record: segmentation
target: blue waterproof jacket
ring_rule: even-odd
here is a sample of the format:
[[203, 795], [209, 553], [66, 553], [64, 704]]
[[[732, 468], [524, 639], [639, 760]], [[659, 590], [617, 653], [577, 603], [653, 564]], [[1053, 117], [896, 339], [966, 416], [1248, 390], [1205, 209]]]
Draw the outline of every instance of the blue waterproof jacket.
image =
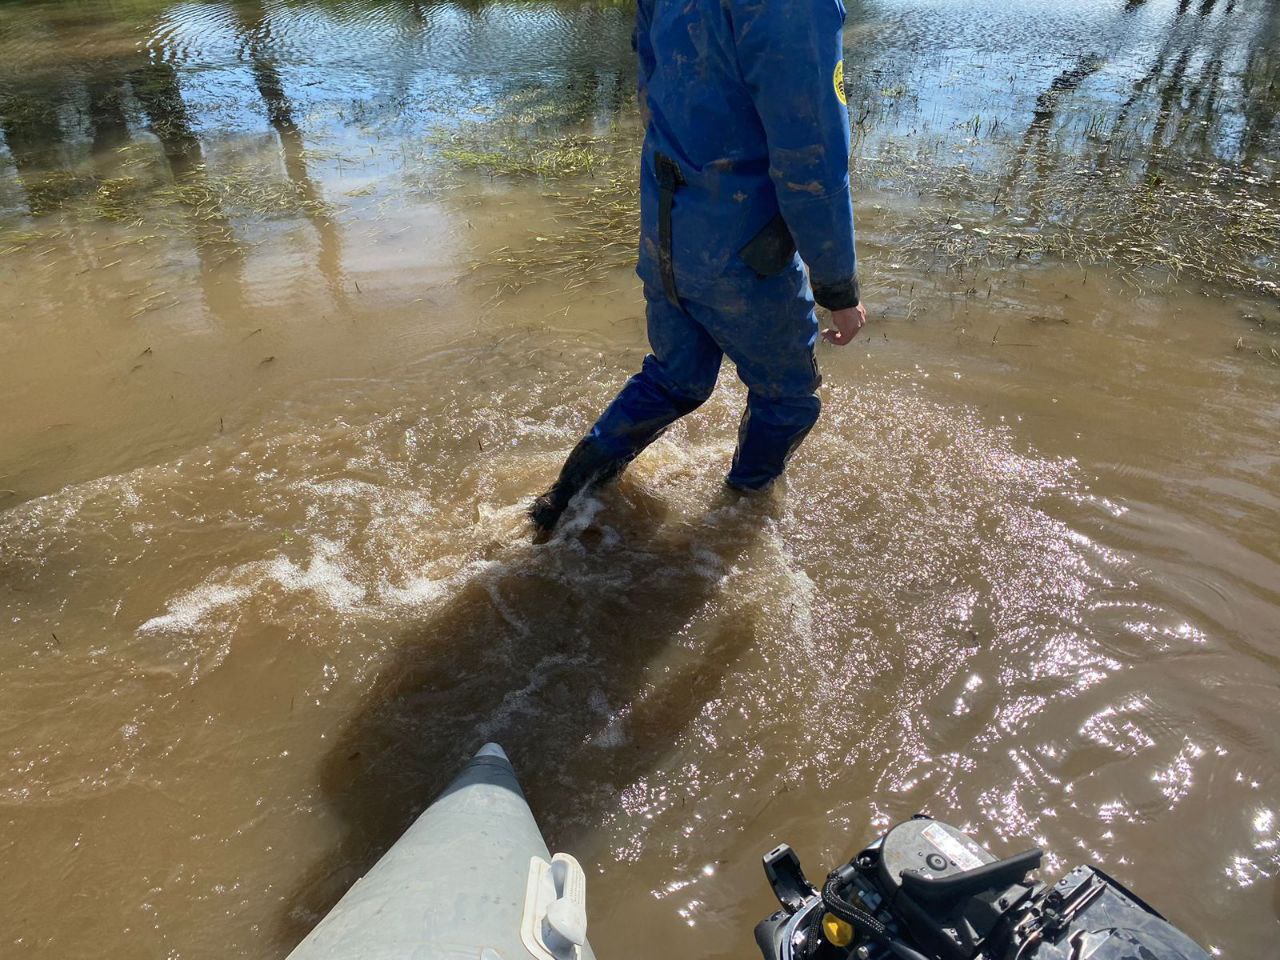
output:
[[652, 289], [713, 304], [730, 302], [747, 294], [747, 279], [797, 268], [796, 251], [807, 267], [815, 301], [834, 310], [858, 304], [849, 167], [850, 134], [843, 82], [842, 28], [846, 11], [841, 0], [639, 0], [633, 41], [639, 60], [639, 98], [647, 129], [642, 157], [640, 277]]

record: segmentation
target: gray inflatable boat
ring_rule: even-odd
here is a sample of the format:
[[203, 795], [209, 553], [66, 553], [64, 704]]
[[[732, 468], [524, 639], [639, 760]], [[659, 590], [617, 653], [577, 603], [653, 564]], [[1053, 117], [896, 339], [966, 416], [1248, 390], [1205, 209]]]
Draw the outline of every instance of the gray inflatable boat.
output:
[[497, 743], [484, 746], [449, 786], [366, 875], [358, 881], [289, 956], [293, 960], [595, 960], [586, 938], [585, 877], [579, 863], [567, 854], [551, 855], [522, 793], [510, 761]]

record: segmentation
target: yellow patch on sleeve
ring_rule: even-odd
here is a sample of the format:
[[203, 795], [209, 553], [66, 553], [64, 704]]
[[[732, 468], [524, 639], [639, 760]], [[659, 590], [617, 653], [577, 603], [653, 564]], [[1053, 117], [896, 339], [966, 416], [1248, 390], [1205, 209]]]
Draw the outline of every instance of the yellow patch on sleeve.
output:
[[837, 64], [834, 70], [833, 77], [833, 84], [836, 95], [841, 103], [847, 105], [846, 93], [844, 86], [844, 64], [842, 59]]

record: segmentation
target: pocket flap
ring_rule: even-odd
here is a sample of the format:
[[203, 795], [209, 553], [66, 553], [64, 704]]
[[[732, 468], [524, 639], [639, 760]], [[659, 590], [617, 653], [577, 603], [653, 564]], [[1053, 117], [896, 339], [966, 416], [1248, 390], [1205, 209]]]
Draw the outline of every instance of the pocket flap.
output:
[[797, 249], [788, 227], [780, 211], [739, 251], [739, 257], [761, 277], [773, 276], [785, 268], [792, 260]]

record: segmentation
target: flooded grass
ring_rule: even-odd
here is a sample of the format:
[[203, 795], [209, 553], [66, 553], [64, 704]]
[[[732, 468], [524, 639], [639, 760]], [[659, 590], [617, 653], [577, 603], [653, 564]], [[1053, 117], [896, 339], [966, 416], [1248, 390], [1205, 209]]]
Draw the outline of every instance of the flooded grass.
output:
[[[880, 138], [875, 155], [854, 157], [854, 184], [911, 201], [888, 213], [896, 262], [961, 277], [1050, 259], [1116, 268], [1135, 285], [1190, 279], [1280, 298], [1275, 250], [1280, 249], [1280, 204], [1269, 196], [1274, 186], [1228, 165], [1197, 163], [1175, 173], [1161, 169], [1135, 173], [1127, 162], [1091, 164], [1055, 154], [1047, 176], [1044, 163], [1015, 165], [1012, 176], [984, 162], [953, 162], [940, 150]], [[475, 263], [503, 292], [541, 281], [573, 287], [633, 261], [638, 219], [638, 131], [626, 124], [602, 133], [564, 133], [548, 104], [514, 98], [509, 113], [521, 122], [468, 122], [433, 134], [413, 160], [406, 155], [399, 189], [443, 182], [459, 174], [514, 181], [535, 179], [554, 212], [552, 221]], [[152, 145], [132, 142], [118, 149], [105, 173], [82, 166], [26, 174], [22, 186], [33, 222], [58, 214], [156, 229], [192, 231], [229, 220], [332, 215], [333, 206], [389, 188], [376, 182], [345, 191], [339, 200], [323, 200], [309, 183], [290, 180], [250, 163], [239, 169], [199, 164], [173, 177]], [[28, 224], [0, 233], [0, 256], [27, 247], [40, 232]], [[909, 94], [893, 88], [886, 95], [898, 100]]]
[[1280, 295], [1275, 251], [1280, 250], [1280, 204], [1263, 199], [1229, 167], [1196, 165], [1176, 179], [1158, 176], [1136, 179], [1122, 167], [1073, 169], [1048, 178], [1021, 176], [1009, 179], [965, 165], [939, 165], [930, 158], [910, 159], [900, 157], [859, 162], [854, 171], [875, 186], [925, 201], [926, 206], [894, 229], [903, 261], [926, 267], [939, 265], [962, 274], [980, 267], [1001, 267], [1048, 258], [1114, 268], [1133, 283], [1148, 282], [1154, 272], [1174, 281], [1192, 279], [1274, 297]]
[[[853, 159], [854, 183], [912, 201], [887, 212], [894, 256], [900, 264], [972, 278], [978, 270], [998, 270], [1050, 260], [1113, 268], [1136, 287], [1159, 281], [1193, 280], [1280, 298], [1276, 253], [1280, 248], [1280, 205], [1260, 196], [1262, 184], [1243, 181], [1238, 170], [1222, 165], [1193, 165], [1176, 177], [1169, 174], [1134, 175], [1124, 164], [1076, 168], [1045, 177], [1025, 169], [1011, 178], [981, 166], [944, 162], [940, 156], [889, 143], [876, 157]], [[494, 178], [539, 178], [555, 211], [553, 232], [541, 227], [524, 240], [481, 258], [474, 266], [491, 271], [501, 291], [544, 280], [571, 287], [632, 263], [638, 227], [637, 137], [629, 132], [610, 136], [456, 136], [437, 151], [435, 161]]]
[[251, 166], [238, 170], [195, 168], [176, 179], [164, 177], [158, 170], [139, 170], [139, 159], [130, 150], [122, 151], [129, 160], [117, 169], [136, 171], [122, 175], [106, 175], [62, 169], [27, 177], [24, 182], [30, 204], [28, 224], [0, 228], [0, 256], [26, 249], [41, 239], [48, 240], [64, 234], [68, 223], [113, 223], [155, 235], [193, 235], [207, 241], [210, 228], [220, 229], [228, 241], [234, 238], [229, 220], [263, 220], [300, 216], [330, 216], [332, 207], [304, 185], [269, 175]]
[[630, 268], [635, 263], [639, 198], [635, 186], [636, 169], [618, 168], [606, 174], [598, 174], [589, 183], [568, 185], [547, 194], [555, 212], [556, 230], [539, 233], [532, 238], [532, 243], [497, 251], [476, 262], [474, 268], [495, 270], [499, 292], [511, 291], [538, 282], [558, 284], [569, 290], [585, 285], [614, 270]]
[[[106, 89], [0, 85], [0, 115], [15, 174], [0, 193], [22, 205], [9, 218], [20, 232], [64, 216], [197, 234], [230, 227], [231, 219], [322, 218], [367, 198], [446, 197], [459, 177], [537, 183], [554, 216], [476, 264], [505, 290], [542, 279], [569, 286], [629, 264], [637, 226], [636, 156], [639, 139], [629, 76], [578, 70], [582, 43], [626, 21], [625, 10], [604, 2], [545, 7], [570, 32], [569, 63], [560, 79], [508, 83], [501, 76], [478, 98], [465, 95], [466, 81], [422, 89], [400, 76], [383, 97], [328, 90], [315, 78], [285, 90], [272, 47], [253, 31], [271, 16], [250, 3], [227, 20], [253, 40], [243, 51], [262, 104], [230, 104], [211, 96], [193, 98], [176, 68], [163, 58], [104, 62]], [[1279, 101], [1265, 44], [1254, 46], [1238, 72], [1228, 78], [1221, 50], [1198, 60], [1176, 30], [1118, 101], [1081, 94], [1112, 68], [1114, 54], [1077, 50], [1050, 80], [1029, 78], [1032, 65], [990, 53], [969, 62], [945, 55], [874, 64], [849, 75], [855, 189], [884, 194], [893, 259], [902, 265], [959, 276], [1052, 260], [1113, 267], [1136, 285], [1189, 280], [1272, 297], [1280, 296], [1275, 249], [1280, 245], [1280, 205], [1267, 153]], [[263, 108], [283, 152], [285, 171], [225, 154], [211, 158], [197, 126], [203, 112], [230, 119]], [[1214, 138], [1242, 123], [1236, 158], [1216, 160]], [[343, 170], [365, 164], [376, 168], [352, 187], [341, 183]], [[353, 130], [367, 143], [368, 157], [347, 155]], [[113, 150], [98, 149], [112, 135], [128, 141]], [[541, 16], [545, 5], [529, 2], [529, 16]], [[138, 16], [163, 8], [148, 3]], [[316, 180], [307, 169], [329, 171]]]
[[278, 179], [265, 179], [251, 172], [213, 174], [185, 179], [155, 191], [153, 197], [162, 205], [180, 205], [193, 211], [197, 219], [213, 220], [230, 214], [262, 218], [325, 214], [330, 210], [326, 203], [309, 195], [301, 185]]
[[516, 181], [537, 178], [542, 196], [552, 210], [550, 219], [519, 240], [475, 259], [471, 269], [496, 285], [499, 296], [541, 281], [571, 289], [634, 263], [639, 213], [639, 135], [631, 128], [611, 131], [610, 135], [538, 135], [507, 133], [495, 138], [482, 130], [450, 136], [427, 162], [436, 165], [443, 164], [457, 171]]
[[555, 180], [594, 174], [601, 166], [611, 145], [604, 138], [589, 136], [553, 136], [540, 140], [515, 132], [497, 136], [483, 128], [472, 127], [467, 130], [440, 134], [435, 140], [437, 156], [443, 161], [460, 169], [477, 171], [491, 176], [534, 177]]

